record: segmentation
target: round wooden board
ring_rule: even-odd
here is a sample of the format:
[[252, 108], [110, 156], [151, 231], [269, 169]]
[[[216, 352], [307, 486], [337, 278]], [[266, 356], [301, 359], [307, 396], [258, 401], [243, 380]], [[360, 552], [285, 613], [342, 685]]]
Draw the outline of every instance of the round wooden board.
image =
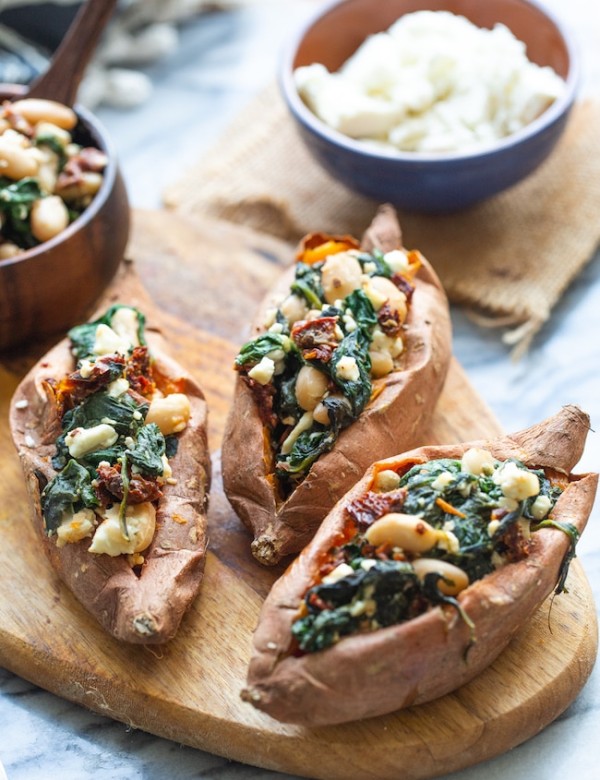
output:
[[[249, 552], [249, 538], [224, 498], [220, 485], [218, 449], [232, 386], [230, 360], [237, 346], [230, 320], [220, 331], [218, 321], [202, 318], [202, 289], [213, 311], [220, 291], [207, 281], [220, 264], [239, 262], [223, 296], [232, 296], [232, 286], [253, 280], [252, 298], [290, 256], [286, 245], [262, 245], [260, 237], [220, 226], [216, 242], [214, 229], [169, 214], [137, 214], [133, 246], [139, 272], [149, 289], [167, 277], [173, 282], [160, 288], [160, 310], [151, 306], [131, 271], [120, 278], [111, 296], [141, 303], [152, 322], [158, 321], [170, 337], [175, 357], [190, 368], [205, 388], [211, 411], [211, 433], [215, 470], [209, 518], [211, 548], [201, 591], [174, 641], [161, 648], [128, 647], [107, 636], [54, 575], [40, 551], [29, 518], [29, 508], [18, 461], [11, 444], [6, 420], [9, 400], [15, 385], [41, 349], [0, 359], [0, 564], [3, 574], [0, 587], [0, 664], [50, 691], [137, 728], [246, 763], [313, 778], [398, 778], [427, 778], [464, 767], [506, 751], [540, 731], [571, 703], [589, 676], [597, 653], [597, 628], [593, 599], [582, 568], [575, 560], [568, 579], [568, 593], [547, 601], [491, 667], [467, 686], [439, 700], [390, 715], [341, 726], [312, 729], [281, 725], [239, 700], [250, 652], [251, 636], [264, 595], [281, 569], [267, 571], [254, 562]], [[427, 440], [433, 443], [494, 435], [499, 426], [454, 361]], [[197, 263], [198, 246], [210, 249], [202, 266]]]

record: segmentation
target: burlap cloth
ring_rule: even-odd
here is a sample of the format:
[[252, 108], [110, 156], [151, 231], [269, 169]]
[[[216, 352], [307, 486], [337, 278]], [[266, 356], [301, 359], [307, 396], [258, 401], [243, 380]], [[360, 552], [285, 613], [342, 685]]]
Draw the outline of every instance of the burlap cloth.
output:
[[[588, 99], [575, 107], [563, 138], [549, 159], [526, 180], [482, 204], [456, 214], [439, 216], [400, 214], [405, 247], [420, 249], [434, 265], [452, 302], [467, 306], [481, 324], [511, 327], [503, 336], [516, 357], [524, 352], [567, 286], [592, 256], [600, 240], [600, 103]], [[313, 231], [360, 234], [373, 216], [376, 203], [350, 192], [324, 172], [306, 151], [274, 85], [258, 97], [243, 111], [209, 154], [164, 193], [166, 207], [241, 223], [291, 241]]]

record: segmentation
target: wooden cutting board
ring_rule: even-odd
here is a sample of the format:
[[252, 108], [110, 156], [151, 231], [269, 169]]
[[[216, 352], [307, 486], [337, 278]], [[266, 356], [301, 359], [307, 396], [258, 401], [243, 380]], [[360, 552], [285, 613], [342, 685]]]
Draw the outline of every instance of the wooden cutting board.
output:
[[[12, 447], [7, 422], [8, 402], [20, 378], [49, 345], [42, 343], [0, 358], [0, 664], [43, 688], [140, 729], [246, 763], [314, 778], [397, 778], [400, 766], [404, 778], [426, 778], [465, 767], [505, 751], [540, 731], [570, 704], [589, 676], [597, 651], [596, 617], [590, 589], [580, 565], [573, 563], [567, 593], [543, 605], [527, 629], [514, 639], [494, 665], [464, 688], [439, 700], [387, 716], [346, 725], [312, 730], [280, 724], [240, 701], [239, 693], [244, 681], [252, 633], [263, 597], [280, 570], [262, 569], [249, 554], [249, 538], [222, 495], [218, 464], [218, 449], [233, 386], [232, 358], [246, 333], [242, 324], [282, 265], [290, 262], [290, 247], [280, 242], [228, 224], [210, 224], [164, 212], [136, 212], [130, 254], [135, 259], [122, 270], [129, 280], [135, 272], [156, 305], [152, 312], [169, 334], [174, 356], [194, 373], [204, 387], [210, 406], [210, 439], [215, 468], [209, 520], [211, 547], [201, 592], [174, 640], [162, 648], [129, 647], [107, 636], [52, 573], [36, 542], [18, 459]], [[428, 438], [431, 443], [486, 437], [499, 431], [498, 424], [468, 382], [458, 364], [454, 361]]]

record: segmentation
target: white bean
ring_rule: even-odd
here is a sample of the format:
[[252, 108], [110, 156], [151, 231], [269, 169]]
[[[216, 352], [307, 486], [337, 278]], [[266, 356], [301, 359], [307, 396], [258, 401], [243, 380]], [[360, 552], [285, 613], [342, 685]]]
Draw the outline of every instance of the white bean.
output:
[[26, 150], [15, 144], [0, 137], [0, 174], [14, 180], [19, 180], [26, 177], [31, 177], [37, 174], [39, 163], [33, 156], [27, 154]]
[[418, 516], [399, 513], [388, 513], [373, 523], [367, 530], [365, 535], [369, 543], [378, 546], [386, 543], [410, 552], [420, 553], [433, 549], [440, 537], [440, 533], [428, 523]]
[[145, 421], [146, 424], [155, 423], [164, 435], [181, 432], [186, 426], [191, 416], [191, 406], [187, 395], [180, 393], [173, 393], [162, 398], [155, 398], [151, 403]]
[[321, 274], [321, 280], [325, 298], [328, 304], [334, 304], [336, 300], [342, 299], [361, 286], [362, 271], [359, 261], [352, 255], [346, 252], [329, 256], [324, 263]]
[[375, 479], [375, 486], [378, 491], [387, 492], [397, 489], [400, 484], [400, 477], [397, 473], [390, 469], [384, 469], [386, 470], [379, 471]]
[[423, 581], [428, 573], [439, 573], [444, 579], [438, 580], [437, 585], [438, 589], [443, 593], [450, 596], [455, 596], [463, 590], [469, 585], [469, 578], [466, 572], [454, 565], [448, 562], [431, 558], [419, 558], [412, 561], [412, 566], [418, 578]]
[[56, 196], [50, 196], [36, 200], [33, 204], [31, 211], [31, 230], [34, 237], [41, 242], [47, 241], [57, 235], [65, 229], [69, 223], [69, 213], [64, 203], [60, 197]]
[[96, 194], [102, 185], [103, 177], [101, 173], [86, 171], [81, 174], [80, 179], [75, 183], [57, 187], [56, 192], [66, 201], [78, 200], [85, 197], [90, 197]]
[[36, 125], [34, 132], [34, 136], [36, 139], [50, 137], [54, 139], [65, 149], [71, 142], [71, 136], [69, 132], [55, 124], [50, 122], [42, 121]]
[[296, 322], [305, 318], [308, 309], [304, 300], [295, 294], [291, 294], [284, 299], [285, 300], [281, 303], [280, 310], [290, 325], [292, 325]]
[[323, 402], [319, 402], [315, 408], [313, 414], [313, 419], [317, 422], [325, 426], [330, 426], [330, 421], [329, 414], [327, 408]]
[[25, 118], [30, 124], [35, 125], [39, 122], [49, 122], [63, 129], [70, 130], [77, 124], [77, 117], [74, 111], [70, 108], [59, 102], [50, 100], [31, 98], [28, 98], [16, 101], [12, 105], [13, 112]]
[[0, 245], [0, 260], [10, 259], [21, 253], [23, 250], [15, 244], [11, 242], [5, 242]]
[[317, 405], [322, 399], [328, 387], [328, 379], [322, 372], [310, 365], [303, 365], [299, 372], [296, 381], [295, 389], [296, 399], [300, 407], [306, 411], [313, 411]]
[[370, 279], [371, 287], [375, 289], [377, 293], [385, 297], [390, 307], [393, 311], [398, 313], [400, 324], [406, 320], [407, 312], [407, 299], [405, 294], [388, 278], [379, 276], [375, 276]]

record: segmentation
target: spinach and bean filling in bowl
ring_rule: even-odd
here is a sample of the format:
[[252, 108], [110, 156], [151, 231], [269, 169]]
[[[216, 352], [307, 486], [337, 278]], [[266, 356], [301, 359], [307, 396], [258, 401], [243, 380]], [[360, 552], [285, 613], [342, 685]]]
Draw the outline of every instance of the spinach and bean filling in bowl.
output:
[[573, 525], [552, 520], [552, 509], [566, 485], [557, 474], [528, 468], [516, 460], [497, 461], [488, 450], [473, 448], [466, 451], [461, 460], [441, 459], [413, 465], [400, 474], [391, 469], [378, 471], [371, 490], [344, 507], [345, 526], [338, 545], [327, 551], [321, 563], [318, 582], [307, 591], [292, 629], [297, 654], [321, 651], [349, 635], [371, 632], [415, 618], [437, 605], [451, 604], [471, 629], [471, 641], [475, 640], [472, 622], [456, 597], [473, 582], [503, 566], [524, 559], [529, 554], [535, 532], [544, 527], [558, 527], [571, 538], [570, 550], [563, 564], [557, 592], [562, 589], [579, 534]]
[[144, 563], [143, 551], [151, 544], [156, 528], [156, 508], [166, 484], [177, 484], [169, 461], [177, 453], [178, 436], [187, 426], [191, 413], [189, 397], [182, 391], [184, 380], [174, 380], [161, 375], [145, 343], [145, 317], [138, 309], [116, 304], [96, 321], [74, 327], [69, 334], [78, 369], [63, 378], [46, 384], [47, 395], [55, 405], [61, 429], [52, 463], [58, 474], [43, 488], [41, 503], [46, 532], [61, 547], [92, 537], [89, 554], [126, 555], [133, 568]]
[[104, 152], [92, 145], [75, 112], [64, 104], [42, 99], [25, 99], [12, 102], [6, 100], [0, 109], [0, 260], [9, 259], [58, 235], [85, 210], [101, 187], [108, 158]]
[[264, 332], [244, 345], [236, 359], [235, 366], [252, 392], [262, 421], [269, 433], [273, 470], [282, 497], [288, 496], [305, 477], [313, 463], [324, 453], [331, 450], [341, 431], [357, 419], [378, 390], [376, 379], [382, 379], [399, 366], [404, 349], [403, 333], [413, 291], [412, 281], [421, 264], [420, 252], [403, 250], [363, 252], [353, 238], [336, 239], [316, 234], [306, 243], [297, 260], [294, 280], [288, 293], [267, 312]]

